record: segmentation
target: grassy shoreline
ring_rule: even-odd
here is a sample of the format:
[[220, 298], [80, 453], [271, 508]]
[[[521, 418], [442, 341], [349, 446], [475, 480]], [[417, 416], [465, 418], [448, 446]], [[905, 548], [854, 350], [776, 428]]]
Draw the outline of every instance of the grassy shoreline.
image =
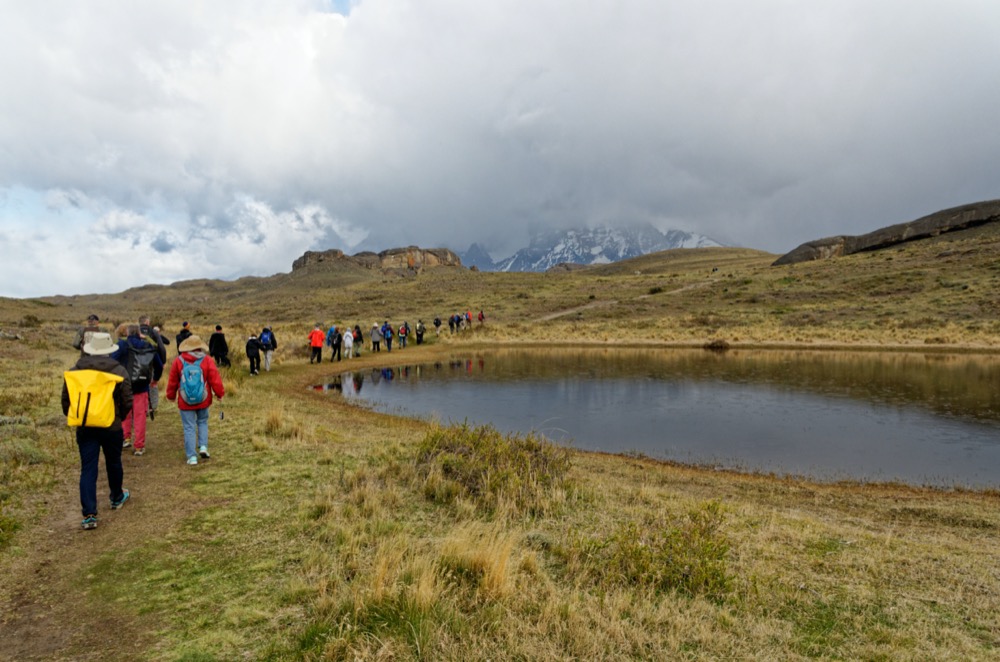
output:
[[[0, 322], [23, 339], [0, 341], [0, 640], [0, 659], [214, 660], [719, 659], [997, 659], [1000, 638], [1000, 492], [870, 483], [824, 482], [693, 466], [638, 457], [573, 451], [566, 462], [532, 439], [377, 413], [308, 389], [331, 369], [308, 364], [304, 338], [314, 320], [376, 320], [410, 321], [469, 307], [486, 309], [487, 325], [392, 355], [393, 361], [431, 361], [457, 351], [511, 347], [697, 348], [722, 339], [733, 350], [850, 351], [997, 356], [1000, 352], [1000, 324], [995, 320], [1000, 232], [983, 228], [876, 253], [783, 268], [769, 267], [773, 256], [734, 248], [677, 251], [592, 270], [549, 274], [490, 274], [438, 269], [407, 280], [374, 275], [361, 284], [344, 284], [335, 273], [297, 273], [237, 283], [197, 282], [132, 290], [118, 294], [0, 302]], [[61, 373], [76, 360], [67, 343], [79, 319], [94, 310], [108, 321], [130, 320], [143, 311], [170, 329], [186, 318], [200, 331], [222, 321], [237, 360], [226, 376], [225, 420], [211, 419], [212, 460], [192, 469], [184, 464], [179, 418], [168, 404], [152, 423], [146, 457], [125, 457], [126, 483], [134, 497], [122, 511], [103, 511], [96, 532], [80, 533], [76, 489], [79, 459], [57, 402]], [[273, 372], [250, 379], [239, 339], [261, 326], [244, 320], [273, 324], [281, 344]], [[389, 358], [368, 353], [340, 367], [373, 368]], [[928, 379], [913, 362], [900, 359], [920, 389]]]
[[[60, 417], [34, 410], [32, 427], [16, 439], [33, 438], [37, 453], [20, 466], [18, 491], [37, 489], [49, 495], [44, 502], [21, 500], [12, 511], [27, 515], [0, 553], [0, 571], [14, 580], [0, 589], [1, 621], [13, 635], [0, 653], [48, 651], [50, 659], [70, 659], [98, 649], [105, 659], [223, 660], [230, 659], [713, 659], [749, 658], [991, 659], [1000, 647], [1000, 518], [996, 491], [937, 490], [891, 484], [816, 483], [803, 479], [714, 470], [627, 456], [573, 451], [568, 470], [537, 493], [529, 510], [509, 498], [514, 483], [500, 483], [490, 499], [447, 483], [440, 464], [420, 463], [421, 448], [440, 425], [372, 412], [308, 390], [330, 365], [310, 366], [290, 351], [271, 373], [252, 379], [236, 369], [227, 374], [226, 421], [211, 420], [214, 459], [191, 472], [183, 465], [176, 412], [163, 411], [152, 427], [149, 455], [126, 459], [126, 481], [135, 492], [134, 504], [113, 516], [105, 511], [95, 538], [76, 533], [75, 460]], [[119, 649], [86, 632], [101, 604], [114, 604], [120, 631], [134, 643]], [[443, 343], [392, 355], [430, 361], [472, 344]], [[52, 651], [40, 648], [29, 615], [63, 636]], [[347, 365], [374, 368], [384, 356], [368, 355]], [[691, 565], [702, 568], [698, 582], [683, 573]], [[685, 558], [677, 577], [662, 570]]]

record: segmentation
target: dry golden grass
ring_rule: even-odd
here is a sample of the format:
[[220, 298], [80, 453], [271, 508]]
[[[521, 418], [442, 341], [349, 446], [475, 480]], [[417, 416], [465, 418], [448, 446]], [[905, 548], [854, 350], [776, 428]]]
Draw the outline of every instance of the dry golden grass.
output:
[[[25, 337], [0, 344], [0, 588], [1, 656], [70, 658], [82, 649], [106, 659], [898, 659], [995, 659], [1000, 645], [1000, 521], [997, 492], [938, 491], [891, 485], [824, 484], [694, 468], [626, 457], [572, 453], [562, 479], [541, 483], [495, 482], [429, 462], [424, 451], [442, 426], [369, 412], [308, 388], [328, 377], [331, 367], [308, 365], [305, 336], [314, 321], [359, 323], [366, 331], [375, 320], [410, 321], [483, 307], [488, 324], [456, 335], [429, 333], [430, 345], [406, 351], [412, 361], [443, 359], [456, 347], [473, 344], [699, 345], [716, 338], [740, 344], [996, 349], [997, 233], [985, 228], [904, 247], [827, 262], [772, 269], [773, 256], [733, 249], [680, 251], [590, 270], [558, 274], [491, 274], [445, 269], [408, 279], [338, 280], [338, 274], [302, 274], [226, 284], [199, 282], [112, 295], [1, 302], [0, 325]], [[135, 500], [89, 538], [65, 532], [77, 524], [74, 490], [78, 458], [57, 405], [61, 373], [76, 357], [66, 345], [78, 320], [92, 310], [113, 322], [148, 312], [172, 329], [188, 318], [200, 329], [225, 325], [236, 362], [226, 375], [225, 421], [211, 420], [213, 460], [191, 471], [183, 465], [179, 422], [168, 404], [157, 418], [147, 457], [125, 461]], [[281, 343], [273, 371], [250, 379], [241, 350], [247, 334], [272, 322]], [[99, 636], [108, 603], [115, 606], [121, 650]], [[917, 390], [929, 388], [919, 362], [900, 354], [899, 365]], [[715, 584], [692, 582], [692, 572], [664, 573], [674, 558], [688, 558], [678, 570], [700, 567]], [[492, 452], [516, 456], [518, 446], [500, 438]], [[354, 369], [380, 365], [367, 351]]]

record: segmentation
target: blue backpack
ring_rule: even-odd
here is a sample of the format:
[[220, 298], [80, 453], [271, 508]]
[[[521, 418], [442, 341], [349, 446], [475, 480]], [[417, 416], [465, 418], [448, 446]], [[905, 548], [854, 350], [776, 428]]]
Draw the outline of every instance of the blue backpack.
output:
[[180, 394], [183, 401], [189, 405], [197, 405], [202, 403], [206, 399], [207, 391], [204, 376], [201, 368], [201, 364], [204, 356], [191, 363], [183, 363], [180, 381]]
[[271, 348], [272, 335], [269, 330], [265, 330], [260, 334], [259, 340], [266, 350], [270, 350]]

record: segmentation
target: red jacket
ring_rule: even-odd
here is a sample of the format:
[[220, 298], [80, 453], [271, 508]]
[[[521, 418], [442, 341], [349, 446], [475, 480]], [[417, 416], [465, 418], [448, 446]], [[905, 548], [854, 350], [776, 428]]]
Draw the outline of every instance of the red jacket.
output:
[[310, 341], [311, 347], [315, 348], [319, 347], [323, 347], [325, 340], [325, 335], [323, 331], [319, 329], [314, 329], [309, 335], [308, 337]]
[[197, 360], [199, 356], [185, 351], [180, 356], [176, 357], [171, 365], [166, 392], [167, 399], [172, 401], [176, 399], [178, 408], [182, 410], [194, 410], [206, 408], [212, 404], [213, 394], [220, 399], [224, 397], [225, 392], [222, 380], [215, 361], [209, 355], [204, 355], [201, 365], [201, 369], [205, 378], [206, 388], [206, 397], [204, 401], [196, 405], [191, 405], [185, 402], [183, 398], [177, 398], [182, 370], [184, 363], [191, 363]]

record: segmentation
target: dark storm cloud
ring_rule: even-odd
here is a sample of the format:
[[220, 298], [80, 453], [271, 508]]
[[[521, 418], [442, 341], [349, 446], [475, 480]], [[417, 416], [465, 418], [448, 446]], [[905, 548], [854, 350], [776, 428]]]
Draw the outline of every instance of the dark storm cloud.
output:
[[[0, 57], [20, 65], [0, 70], [0, 214], [45, 239], [38, 249], [71, 251], [100, 235], [111, 244], [94, 244], [94, 253], [156, 266], [145, 277], [167, 280], [204, 268], [222, 274], [284, 271], [307, 248], [380, 249], [409, 244], [463, 249], [475, 240], [502, 254], [525, 244], [529, 228], [641, 221], [703, 233], [726, 242], [782, 252], [815, 237], [866, 231], [962, 203], [998, 197], [994, 172], [1000, 149], [994, 118], [1000, 91], [994, 32], [1000, 7], [972, 1], [914, 5], [900, 0], [788, 2], [621, 0], [470, 3], [455, 0], [263, 1], [252, 5], [226, 0], [194, 8], [162, 3], [106, 3], [99, 15], [83, 4], [68, 2], [11, 4], [0, 27]], [[34, 207], [9, 192], [23, 189], [53, 203]], [[188, 262], [177, 254], [203, 251], [214, 259]], [[55, 275], [44, 282], [75, 288], [72, 277]]]

